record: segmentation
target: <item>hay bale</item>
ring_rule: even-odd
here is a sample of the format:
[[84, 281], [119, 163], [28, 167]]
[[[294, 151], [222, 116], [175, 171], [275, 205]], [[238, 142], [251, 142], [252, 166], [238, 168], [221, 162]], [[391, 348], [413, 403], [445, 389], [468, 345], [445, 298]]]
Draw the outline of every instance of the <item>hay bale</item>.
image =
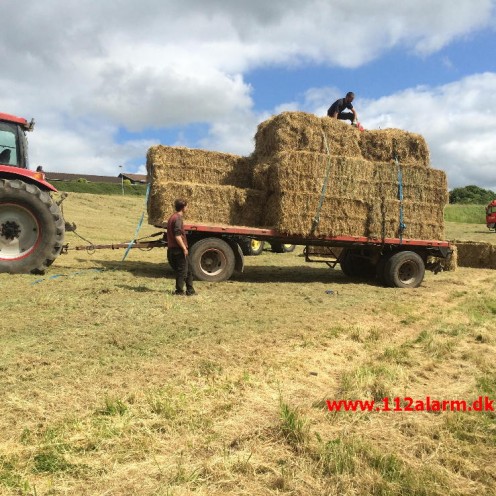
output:
[[147, 155], [147, 170], [149, 182], [184, 182], [217, 185], [230, 185], [241, 188], [251, 188], [252, 171], [254, 163], [252, 157], [242, 157], [231, 154], [180, 147], [172, 147], [160, 145], [149, 147]]
[[362, 154], [359, 145], [360, 133], [356, 128], [336, 119], [331, 119], [327, 117], [318, 117], [312, 114], [301, 112], [284, 112], [270, 118], [259, 125], [255, 137], [255, 154], [259, 159], [283, 151], [302, 151], [322, 153], [327, 153], [323, 132], [325, 134], [330, 153], [334, 155], [357, 157]]
[[[319, 205], [319, 196], [314, 194], [291, 192], [283, 192], [278, 194], [274, 193], [269, 196], [266, 203], [263, 221], [265, 227], [273, 228], [283, 233], [300, 236], [308, 236]], [[315, 232], [316, 236], [336, 236], [341, 235], [362, 236], [367, 227], [368, 207], [367, 203], [359, 200], [351, 199], [328, 198], [323, 204], [320, 214], [320, 222]]]
[[458, 266], [465, 267], [489, 269], [496, 269], [496, 245], [481, 242], [463, 241], [458, 241], [454, 241], [458, 254]]
[[223, 224], [255, 227], [260, 225], [266, 193], [251, 189], [244, 189], [227, 186], [208, 185], [180, 182], [161, 182], [151, 184], [148, 206], [148, 223], [157, 226], [163, 225], [174, 211], [173, 203], [176, 198], [184, 198], [188, 200], [188, 207], [187, 218], [188, 222]]
[[[327, 187], [327, 194], [336, 197], [366, 199], [386, 198], [391, 199], [398, 198], [399, 183], [398, 168], [393, 163], [374, 163], [359, 157], [341, 157], [309, 152], [288, 151], [275, 154], [254, 166], [253, 184], [256, 189], [266, 190], [270, 193], [275, 192], [293, 191], [320, 194], [323, 186], [328, 166], [330, 171]], [[417, 166], [402, 167], [403, 199], [428, 203], [437, 203], [443, 207], [448, 201], [448, 194], [446, 176], [443, 171]]]
[[256, 185], [257, 189], [265, 189], [269, 192], [280, 193], [286, 191], [290, 191], [321, 194], [322, 189], [328, 168], [329, 166], [328, 191], [331, 196], [350, 198], [359, 196], [364, 186], [372, 181], [373, 171], [373, 164], [360, 158], [332, 156], [320, 153], [289, 151], [291, 152], [281, 152], [270, 157], [264, 162], [255, 166], [253, 180]]
[[458, 250], [456, 245], [451, 245], [452, 251], [452, 252], [451, 256], [447, 259], [441, 259], [441, 262], [443, 266], [443, 270], [448, 271], [454, 271], [457, 269], [458, 265]]
[[393, 162], [396, 151], [399, 162], [403, 165], [415, 165], [424, 167], [428, 167], [430, 163], [430, 156], [428, 147], [426, 141], [421, 135], [398, 129], [386, 129], [382, 130], [377, 130], [363, 131], [360, 135], [359, 145], [363, 158], [376, 162]]
[[[443, 206], [432, 203], [424, 203], [408, 200], [401, 201], [394, 199], [378, 199], [370, 203], [370, 209], [367, 227], [366, 236], [380, 239], [387, 238], [399, 238], [401, 236], [406, 239], [412, 239], [435, 240], [444, 238], [444, 227]], [[402, 233], [400, 233], [400, 207], [401, 203], [403, 208], [403, 222], [406, 226]]]
[[[400, 237], [400, 200], [393, 200], [377, 199], [373, 201], [367, 201], [355, 198], [347, 198], [325, 197], [320, 213], [320, 222], [316, 231], [316, 235], [321, 237], [346, 236], [356, 236], [380, 239]], [[301, 192], [286, 191], [279, 193], [273, 193], [268, 197], [263, 216], [264, 227], [273, 228], [292, 235], [305, 236], [309, 234], [313, 220], [317, 213], [320, 196]], [[403, 215], [406, 228], [401, 236], [406, 239], [442, 239], [444, 235], [444, 224], [442, 208], [435, 204], [426, 204], [409, 201], [403, 201]]]

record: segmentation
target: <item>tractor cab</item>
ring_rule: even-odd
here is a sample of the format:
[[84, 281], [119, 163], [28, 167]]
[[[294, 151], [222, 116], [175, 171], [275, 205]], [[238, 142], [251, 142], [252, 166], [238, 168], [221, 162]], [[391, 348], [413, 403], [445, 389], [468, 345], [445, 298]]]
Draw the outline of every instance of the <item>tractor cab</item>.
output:
[[8, 114], [0, 113], [0, 165], [4, 165], [27, 169], [28, 167], [28, 147], [26, 135], [26, 131], [31, 131], [34, 126], [34, 120], [29, 123], [25, 119]]
[[496, 199], [489, 203], [489, 204], [486, 208], [486, 222], [488, 229], [493, 230], [496, 232]]

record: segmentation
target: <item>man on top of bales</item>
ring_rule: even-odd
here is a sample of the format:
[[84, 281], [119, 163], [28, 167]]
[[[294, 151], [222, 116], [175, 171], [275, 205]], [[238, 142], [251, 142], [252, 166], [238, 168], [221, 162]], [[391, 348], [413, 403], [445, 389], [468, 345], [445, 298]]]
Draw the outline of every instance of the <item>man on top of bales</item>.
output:
[[[187, 209], [187, 200], [181, 199], [176, 199], [174, 203], [175, 213], [169, 217], [167, 225], [167, 257], [168, 261], [176, 275], [176, 288], [174, 294], [191, 296], [196, 294], [193, 285], [193, 277], [189, 260], [188, 244], [183, 225], [183, 216]], [[186, 282], [186, 293], [183, 289]]]
[[[327, 115], [332, 118], [336, 118], [340, 120], [351, 120], [352, 125], [358, 123], [358, 118], [357, 113], [353, 107], [352, 102], [354, 99], [354, 92], [348, 92], [345, 97], [337, 100], [330, 106], [327, 112]], [[344, 112], [345, 108], [349, 110], [349, 112]]]

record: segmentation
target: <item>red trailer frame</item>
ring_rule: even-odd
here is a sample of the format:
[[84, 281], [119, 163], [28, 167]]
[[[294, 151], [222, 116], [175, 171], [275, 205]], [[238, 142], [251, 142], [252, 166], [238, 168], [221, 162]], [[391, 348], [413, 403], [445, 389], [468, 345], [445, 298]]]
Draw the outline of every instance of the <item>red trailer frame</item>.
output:
[[[305, 246], [305, 257], [307, 262], [323, 262], [333, 268], [338, 264], [348, 277], [358, 277], [377, 278], [379, 282], [388, 286], [410, 288], [421, 285], [426, 268], [436, 273], [442, 270], [453, 253], [449, 241], [400, 238], [372, 238], [357, 236], [297, 236], [279, 232], [273, 229], [197, 223], [185, 223], [184, 227], [190, 247], [190, 261], [195, 277], [200, 280], [215, 282], [229, 279], [235, 270], [243, 272], [244, 262], [240, 239], [251, 238], [276, 244], [288, 244]], [[316, 260], [310, 247], [323, 247]], [[166, 231], [163, 237], [162, 246], [166, 246]], [[166, 224], [156, 226], [166, 229]]]

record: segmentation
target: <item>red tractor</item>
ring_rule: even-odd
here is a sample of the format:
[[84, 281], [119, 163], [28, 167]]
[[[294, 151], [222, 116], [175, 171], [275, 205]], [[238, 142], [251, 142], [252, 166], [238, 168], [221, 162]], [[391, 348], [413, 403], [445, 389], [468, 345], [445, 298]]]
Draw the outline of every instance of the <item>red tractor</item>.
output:
[[487, 207], [486, 208], [486, 221], [487, 227], [491, 230], [495, 230], [496, 233], [496, 199], [492, 201], [491, 201]]
[[28, 123], [26, 119], [7, 114], [0, 113], [0, 273], [43, 273], [45, 269], [53, 263], [62, 250], [65, 230], [65, 224], [60, 207], [52, 198], [51, 193], [57, 191], [46, 179], [44, 173], [28, 170], [28, 147], [26, 133], [33, 130], [34, 122]]

